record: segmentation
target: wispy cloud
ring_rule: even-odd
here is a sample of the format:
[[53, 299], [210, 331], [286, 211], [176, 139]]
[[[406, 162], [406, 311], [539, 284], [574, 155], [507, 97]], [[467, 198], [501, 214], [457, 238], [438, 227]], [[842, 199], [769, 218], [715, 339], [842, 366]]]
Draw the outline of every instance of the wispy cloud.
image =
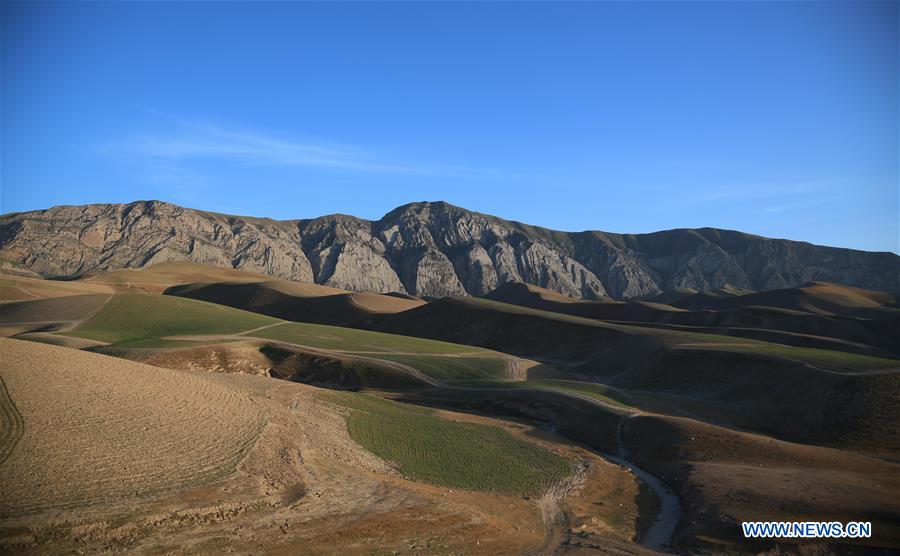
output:
[[364, 172], [376, 172], [418, 174], [467, 175], [490, 172], [482, 169], [460, 166], [412, 163], [390, 159], [372, 149], [311, 138], [300, 139], [281, 136], [264, 131], [192, 122], [179, 121], [166, 131], [151, 133], [137, 133], [102, 148], [103, 152], [142, 158], [157, 165], [163, 164], [172, 170], [190, 162], [205, 159], [217, 159], [246, 165], [312, 167]]
[[776, 213], [807, 208], [824, 204], [827, 199], [814, 199], [812, 200], [780, 204], [767, 207], [764, 210], [765, 213]]
[[699, 200], [712, 202], [719, 201], [760, 200], [775, 199], [814, 193], [823, 189], [827, 184], [815, 183], [792, 183], [788, 184], [754, 185], [734, 185], [725, 187], [701, 196]]

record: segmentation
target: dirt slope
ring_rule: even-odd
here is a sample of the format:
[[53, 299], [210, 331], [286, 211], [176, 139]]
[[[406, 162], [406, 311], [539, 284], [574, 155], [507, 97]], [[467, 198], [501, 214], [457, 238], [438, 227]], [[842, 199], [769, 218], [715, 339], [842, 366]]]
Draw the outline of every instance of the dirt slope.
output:
[[3, 339], [0, 343], [4, 365], [1, 373], [10, 397], [25, 421], [24, 433], [0, 471], [0, 490], [4, 493], [1, 512], [5, 518], [41, 512], [145, 497], [208, 482], [231, 473], [260, 433], [263, 423], [262, 411], [237, 390], [229, 389], [201, 375], [169, 371], [54, 346]]
[[[771, 547], [773, 543], [746, 544], [741, 534], [740, 521], [814, 520], [831, 521], [872, 521], [874, 534], [871, 539], [851, 541], [847, 544], [896, 549], [900, 546], [900, 505], [896, 495], [900, 490], [900, 466], [881, 460], [825, 448], [794, 444], [705, 424], [691, 419], [654, 416], [637, 416], [625, 421], [623, 435], [631, 454], [639, 464], [664, 477], [682, 497], [687, 518], [679, 526], [675, 540], [690, 551], [722, 551], [722, 543], [739, 543], [758, 552]], [[841, 553], [833, 546], [817, 553]]]

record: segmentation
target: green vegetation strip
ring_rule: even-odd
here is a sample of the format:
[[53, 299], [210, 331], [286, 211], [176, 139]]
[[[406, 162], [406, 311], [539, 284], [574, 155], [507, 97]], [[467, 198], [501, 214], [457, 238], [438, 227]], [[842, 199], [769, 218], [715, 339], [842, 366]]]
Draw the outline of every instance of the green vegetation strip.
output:
[[550, 379], [537, 379], [539, 380], [516, 381], [474, 381], [464, 383], [468, 387], [491, 389], [503, 389], [507, 388], [518, 389], [526, 389], [563, 392], [572, 392], [584, 395], [611, 404], [626, 407], [632, 407], [625, 400], [618, 395], [616, 391], [600, 384], [570, 380]]
[[352, 439], [381, 458], [398, 463], [402, 473], [409, 478], [442, 486], [507, 493], [534, 493], [566, 476], [570, 470], [568, 463], [563, 459], [537, 446], [515, 438], [500, 428], [478, 424], [454, 422], [437, 417], [433, 410], [394, 402], [363, 394], [343, 392], [322, 393], [326, 400], [353, 409], [346, 422]]
[[450, 381], [505, 378], [507, 369], [507, 363], [505, 359], [498, 357], [462, 357], [458, 356], [452, 357], [433, 355], [409, 355], [379, 354], [372, 356], [380, 359], [402, 363], [413, 367], [426, 374], [435, 378]]
[[324, 325], [291, 322], [271, 328], [252, 333], [252, 336], [323, 349], [370, 352], [448, 353], [463, 353], [483, 350], [467, 346], [406, 336]]
[[11, 398], [2, 377], [0, 377], [0, 465], [8, 458], [22, 434], [24, 430], [24, 422], [20, 413]]
[[724, 349], [728, 351], [777, 357], [801, 361], [822, 369], [837, 371], [860, 371], [872, 369], [895, 368], [900, 368], [900, 361], [838, 351], [813, 348], [797, 347], [756, 341], [751, 344], [731, 345], [723, 348], [698, 346], [691, 346], [700, 349]]
[[174, 348], [193, 347], [222, 344], [237, 342], [238, 340], [229, 339], [193, 341], [179, 340], [173, 340], [157, 338], [143, 338], [145, 339], [131, 340], [116, 343], [114, 347], [125, 348]]
[[190, 335], [235, 334], [255, 328], [281, 322], [273, 318], [220, 305], [177, 297], [141, 294], [119, 294], [114, 296], [100, 311], [81, 326], [67, 335], [118, 344], [133, 345], [140, 341], [148, 341], [146, 347], [156, 347], [149, 340], [167, 336]]

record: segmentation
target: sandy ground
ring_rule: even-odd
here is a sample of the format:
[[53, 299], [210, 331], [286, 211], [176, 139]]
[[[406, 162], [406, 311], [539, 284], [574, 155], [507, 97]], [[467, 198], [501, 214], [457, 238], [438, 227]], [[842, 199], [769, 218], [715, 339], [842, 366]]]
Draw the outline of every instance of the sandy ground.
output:
[[582, 540], [598, 537], [611, 553], [639, 553], [643, 549], [628, 542], [636, 523], [639, 490], [632, 476], [551, 435], [521, 424], [519, 433], [571, 457], [577, 473], [546, 500], [439, 488], [403, 479], [389, 462], [382, 461], [350, 440], [344, 421], [344, 409], [318, 399], [316, 388], [257, 376], [175, 371], [51, 345], [0, 339], [0, 374], [25, 426], [0, 469], [0, 552], [57, 553], [77, 549], [83, 552], [134, 550], [144, 553], [236, 553], [359, 552], [516, 554], [553, 551], [570, 537]]

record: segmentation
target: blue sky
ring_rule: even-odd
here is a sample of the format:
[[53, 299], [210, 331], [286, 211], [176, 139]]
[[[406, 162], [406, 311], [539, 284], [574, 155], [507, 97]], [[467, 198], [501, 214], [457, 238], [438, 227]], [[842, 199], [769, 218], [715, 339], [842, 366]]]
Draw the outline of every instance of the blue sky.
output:
[[471, 209], [558, 229], [641, 233], [679, 227], [717, 227], [859, 249], [898, 251], [899, 43], [897, 2], [515, 3], [24, 3], [2, 2], [1, 144], [2, 212], [95, 202], [122, 202], [153, 198], [220, 212], [288, 219], [342, 212], [375, 219], [397, 205], [420, 200], [445, 200]]

